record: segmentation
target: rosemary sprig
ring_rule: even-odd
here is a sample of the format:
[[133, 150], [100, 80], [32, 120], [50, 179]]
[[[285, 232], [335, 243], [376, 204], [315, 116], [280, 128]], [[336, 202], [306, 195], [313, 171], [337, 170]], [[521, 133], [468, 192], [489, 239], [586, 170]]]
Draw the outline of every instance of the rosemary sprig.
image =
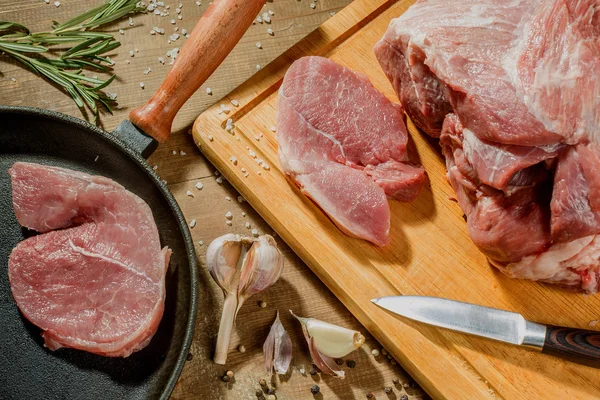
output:
[[[107, 54], [121, 45], [111, 34], [92, 31], [117, 20], [129, 14], [146, 10], [140, 6], [137, 0], [109, 0], [107, 3], [85, 12], [61, 24], [54, 21], [52, 31], [33, 33], [25, 26], [14, 22], [0, 21], [0, 51], [12, 57], [25, 65], [35, 73], [45, 78], [68, 93], [80, 109], [87, 107], [92, 111], [96, 123], [98, 123], [99, 105], [103, 106], [111, 114], [110, 103], [115, 101], [102, 92], [115, 78], [114, 74], [104, 80], [84, 75], [83, 69], [107, 72], [111, 72], [113, 63]], [[42, 54], [49, 52], [52, 47], [52, 55]], [[70, 48], [64, 45], [73, 45]]]

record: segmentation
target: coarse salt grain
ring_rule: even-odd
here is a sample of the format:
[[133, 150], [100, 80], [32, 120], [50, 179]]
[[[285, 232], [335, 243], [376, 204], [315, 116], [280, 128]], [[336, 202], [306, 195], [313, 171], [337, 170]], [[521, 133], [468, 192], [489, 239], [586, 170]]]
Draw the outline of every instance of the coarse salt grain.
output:
[[209, 134], [208, 137], [207, 135], [208, 140], [212, 142], [213, 140], [213, 136]]
[[174, 155], [178, 154], [177, 153], [177, 151], [173, 150], [172, 153]]
[[133, 26], [134, 24], [133, 18], [131, 17], [129, 17], [129, 23], [128, 21], [129, 26]]
[[258, 237], [259, 234], [257, 229], [252, 229], [252, 231], [251, 232], [254, 237]]
[[231, 99], [231, 104], [236, 107], [240, 106], [239, 105], [239, 101], [235, 99], [233, 99], [232, 101]]
[[258, 49], [262, 49], [262, 46], [260, 42], [258, 42], [257, 41], [256, 46]]
[[231, 226], [232, 226], [232, 221], [227, 220], [226, 223], [226, 225]]
[[272, 16], [276, 14], [275, 13], [273, 10], [269, 9], [268, 12], [268, 14]]
[[129, 53], [130, 56], [133, 57], [135, 56], [133, 55], [135, 55], [133, 50], [130, 50]]
[[140, 82], [140, 84], [139, 84], [142, 89], [146, 88], [145, 87], [145, 86], [144, 82]]
[[261, 65], [259, 64], [257, 64], [256, 67], [257, 70], [261, 70]]
[[201, 6], [201, 1], [197, 1], [194, 3], [198, 6]]
[[180, 156], [185, 156], [186, 154], [186, 152], [182, 151], [180, 151]]
[[208, 95], [212, 95], [212, 91], [210, 87], [208, 87], [206, 88], [206, 92]]
[[164, 66], [165, 60], [163, 57], [159, 57], [158, 59], [159, 63], [163, 64]]
[[231, 201], [231, 197], [227, 196], [225, 197], [226, 201]]
[[201, 240], [197, 243], [201, 246], [203, 246], [204, 245], [204, 241]]
[[244, 173], [246, 172], [246, 169], [245, 168], [241, 168], [241, 172]]
[[127, 64], [130, 64], [130, 60], [125, 60], [126, 65]]
[[119, 29], [119, 34], [124, 35], [124, 30], [123, 29]]
[[311, 9], [315, 9], [316, 8], [316, 4], [315, 3], [311, 3], [310, 6]]
[[272, 132], [276, 132], [276, 127], [272, 125], [270, 128], [270, 129]]
[[198, 190], [202, 190], [203, 188], [203, 184], [201, 182], [197, 182], [195, 185], [195, 186]]
[[226, 218], [230, 220], [233, 218], [233, 215], [229, 210], [225, 215]]
[[181, 31], [182, 35], [186, 35], [187, 33], [187, 31], [184, 27]]
[[191, 197], [195, 197], [194, 196], [192, 192], [188, 190], [187, 193], [186, 191], [187, 196]]
[[231, 156], [229, 160], [235, 165], [237, 165], [237, 158], [235, 156]]
[[177, 19], [178, 17], [178, 20], [182, 20], [183, 19], [182, 15], [178, 15]]
[[246, 222], [245, 225], [246, 228], [249, 229], [251, 228], [251, 224], [248, 222]]
[[50, 3], [50, 0], [44, 0], [45, 3], [48, 4]]
[[194, 228], [196, 224], [196, 220], [194, 219], [192, 219], [189, 224], [190, 228]]
[[274, 31], [270, 28], [268, 28], [267, 31], [268, 34], [272, 36], [274, 35]]
[[223, 181], [222, 176], [221, 178], [220, 176], [216, 178], [216, 182], [219, 184], [221, 184]]
[[244, 198], [241, 196], [239, 196], [238, 195], [237, 200], [239, 203], [243, 203], [244, 202]]
[[263, 17], [259, 16], [256, 18], [256, 21], [262, 24], [263, 22], [262, 18]]
[[143, 71], [144, 75], [148, 75], [151, 71], [151, 68], [149, 67], [145, 70]]
[[268, 24], [272, 23], [271, 22], [271, 19], [269, 15], [265, 13], [265, 15], [263, 15], [263, 21], [267, 23]]
[[54, 4], [57, 8], [58, 7], [62, 4], [58, 1], [55, 1]]
[[176, 20], [175, 19], [171, 19], [170, 22], [172, 24], [176, 24]]
[[154, 165], [153, 168], [154, 172], [155, 171], [158, 169], [158, 165]]

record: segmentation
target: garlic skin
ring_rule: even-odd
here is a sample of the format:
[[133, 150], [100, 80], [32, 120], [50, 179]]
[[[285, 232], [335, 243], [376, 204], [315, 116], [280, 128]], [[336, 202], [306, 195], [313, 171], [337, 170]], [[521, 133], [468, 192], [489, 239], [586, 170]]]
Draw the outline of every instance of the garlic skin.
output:
[[365, 337], [359, 332], [312, 318], [304, 318], [296, 316], [292, 313], [305, 327], [310, 337], [314, 339], [315, 345], [321, 354], [334, 358], [341, 358], [360, 347], [365, 343]]
[[279, 312], [277, 312], [276, 318], [271, 328], [263, 347], [263, 351], [265, 358], [265, 365], [268, 373], [272, 375], [273, 371], [277, 374], [283, 375], [287, 373], [292, 359], [292, 344], [290, 336], [285, 330], [279, 318]]
[[225, 298], [218, 335], [214, 359], [215, 363], [223, 365], [226, 361], [230, 338], [237, 313], [243, 304], [249, 297], [266, 289], [275, 283], [282, 274], [284, 265], [283, 257], [274, 240], [271, 236], [265, 235], [254, 239], [233, 234], [226, 234], [216, 239], [209, 245], [206, 255], [206, 264], [211, 276], [223, 291]]

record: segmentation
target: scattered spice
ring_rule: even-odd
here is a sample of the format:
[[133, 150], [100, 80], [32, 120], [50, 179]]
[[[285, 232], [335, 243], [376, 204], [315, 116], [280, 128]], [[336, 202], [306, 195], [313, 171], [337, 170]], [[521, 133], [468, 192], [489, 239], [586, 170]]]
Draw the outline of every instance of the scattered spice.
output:
[[349, 368], [355, 368], [356, 366], [356, 362], [353, 360], [348, 360], [347, 363], [346, 363]]
[[311, 393], [314, 395], [318, 394], [320, 391], [320, 387], [317, 385], [313, 385], [311, 388]]

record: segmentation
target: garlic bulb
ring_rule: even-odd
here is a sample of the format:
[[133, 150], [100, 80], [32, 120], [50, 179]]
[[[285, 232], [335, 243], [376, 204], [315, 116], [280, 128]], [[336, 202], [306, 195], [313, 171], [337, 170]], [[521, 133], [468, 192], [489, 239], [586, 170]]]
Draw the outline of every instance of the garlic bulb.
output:
[[211, 276], [223, 291], [225, 298], [218, 335], [214, 360], [218, 364], [225, 364], [231, 333], [237, 313], [243, 304], [249, 297], [266, 289], [276, 282], [283, 272], [283, 257], [272, 237], [268, 235], [261, 236], [257, 238], [249, 238], [233, 234], [227, 234], [214, 240], [208, 247], [206, 257], [206, 263]]
[[290, 310], [293, 316], [301, 322], [305, 338], [307, 341], [313, 362], [324, 372], [329, 374], [338, 376], [344, 378], [344, 373], [336, 365], [333, 358], [340, 358], [345, 356], [363, 345], [365, 341], [365, 337], [359, 332], [312, 318], [303, 318], [297, 316]]
[[279, 312], [277, 312], [276, 318], [271, 328], [267, 338], [263, 346], [263, 351], [265, 358], [265, 365], [268, 373], [271, 374], [274, 370], [276, 374], [284, 375], [288, 372], [292, 357], [292, 343], [289, 335], [285, 330], [279, 318]]

